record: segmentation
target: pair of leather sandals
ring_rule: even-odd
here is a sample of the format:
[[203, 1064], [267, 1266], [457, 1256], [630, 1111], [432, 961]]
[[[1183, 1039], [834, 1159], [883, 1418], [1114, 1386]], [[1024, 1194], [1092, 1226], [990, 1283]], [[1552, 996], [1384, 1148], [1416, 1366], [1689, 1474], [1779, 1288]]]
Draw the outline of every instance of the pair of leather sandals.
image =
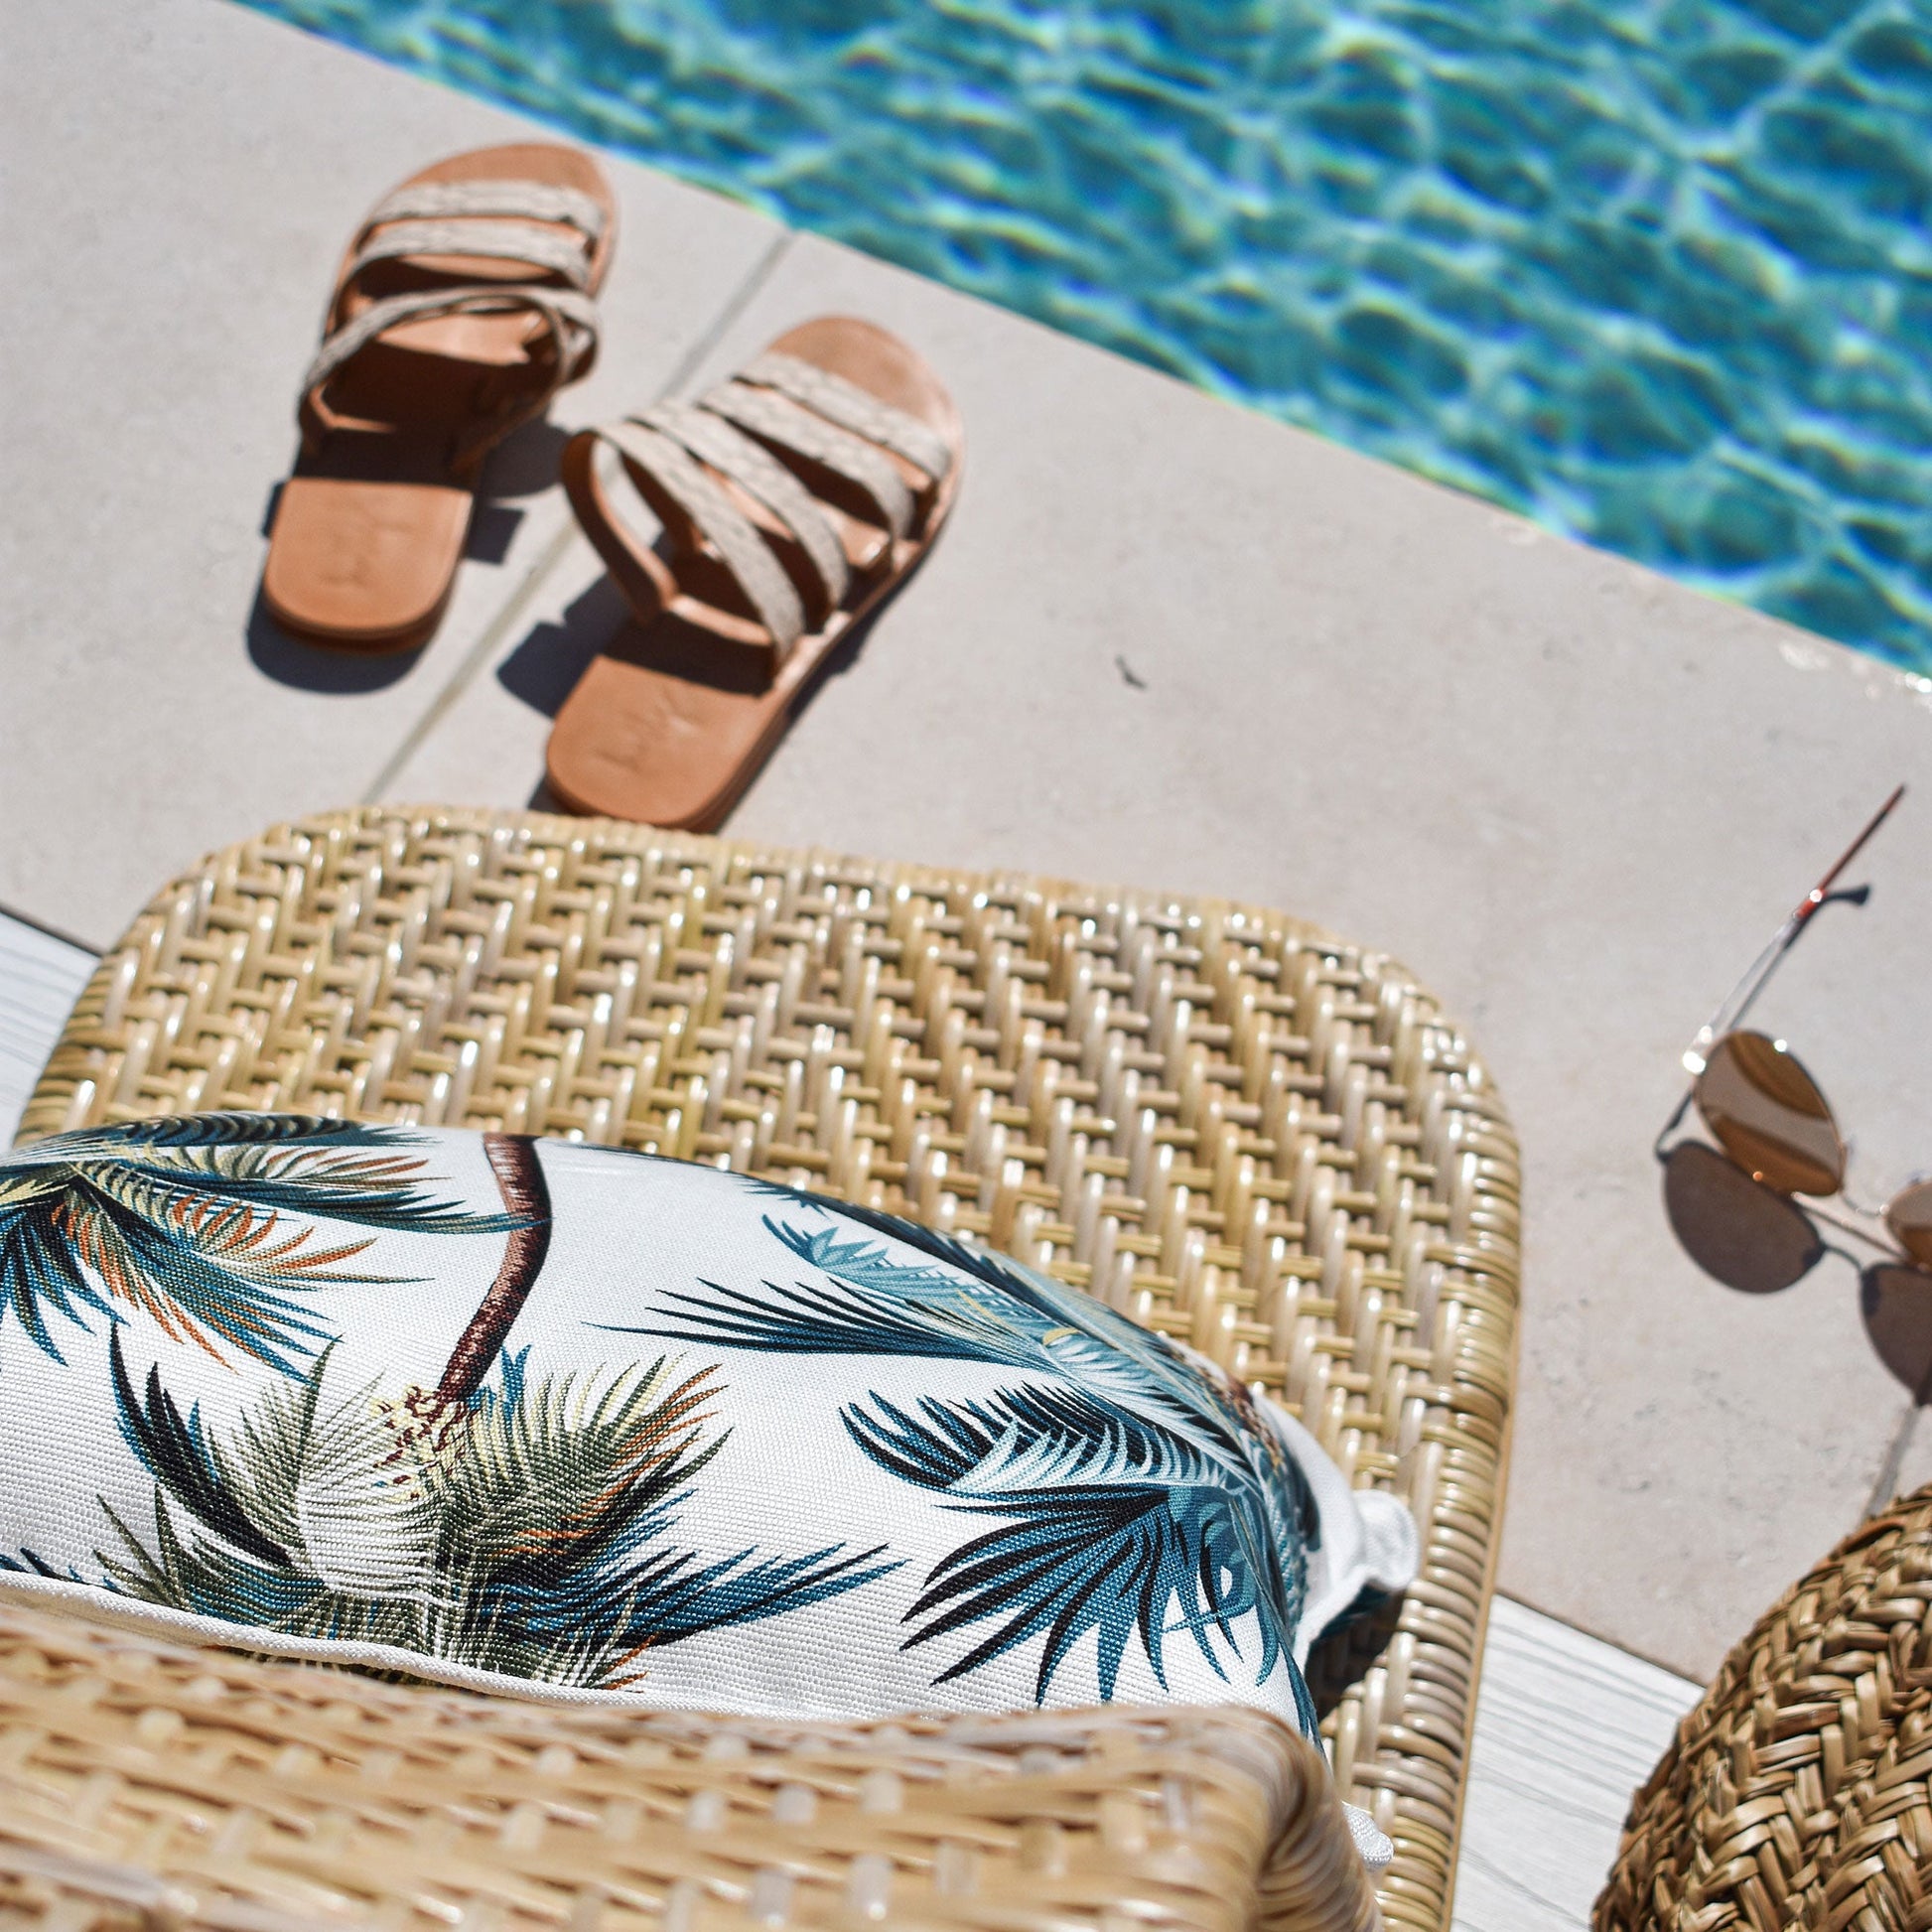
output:
[[[936, 539], [957, 495], [964, 440], [956, 408], [928, 364], [901, 341], [865, 321], [828, 317], [787, 332], [733, 378], [688, 401], [666, 401], [573, 436], [562, 455], [562, 479], [576, 515], [639, 621], [593, 662], [557, 716], [547, 758], [549, 787], [569, 808], [676, 827], [716, 826], [762, 762], [842, 636], [904, 581]], [[370, 211], [340, 267], [322, 345], [303, 385], [301, 455], [280, 495], [261, 586], [264, 605], [283, 627], [311, 641], [365, 653], [414, 648], [431, 636], [449, 600], [487, 453], [593, 366], [600, 333], [595, 299], [608, 273], [618, 220], [610, 184], [588, 155], [550, 144], [517, 144], [456, 156], [416, 174]]]

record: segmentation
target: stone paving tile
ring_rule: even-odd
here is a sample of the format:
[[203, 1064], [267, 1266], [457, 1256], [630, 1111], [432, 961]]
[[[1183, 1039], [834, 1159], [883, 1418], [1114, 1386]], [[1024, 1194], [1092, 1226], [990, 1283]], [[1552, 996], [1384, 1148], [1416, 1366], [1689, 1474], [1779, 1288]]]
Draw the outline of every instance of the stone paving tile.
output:
[[[0, 151], [7, 175], [0, 243], [9, 271], [0, 680], [0, 902], [101, 944], [180, 864], [288, 813], [351, 802], [369, 788], [416, 722], [488, 644], [490, 622], [555, 537], [563, 512], [550, 483], [561, 432], [536, 425], [500, 453], [450, 616], [424, 652], [362, 660], [292, 643], [253, 611], [269, 497], [295, 452], [294, 405], [341, 250], [368, 206], [401, 177], [450, 150], [534, 136], [530, 124], [226, 4], [165, 0], [137, 9], [77, 0], [70, 6], [10, 8], [0, 23]], [[781, 235], [759, 215], [615, 160], [623, 228], [606, 297], [607, 348], [599, 371], [552, 406], [566, 425], [664, 381]]]
[[[1512, 1106], [1527, 1152], [1529, 1280], [1503, 1583], [1520, 1599], [1699, 1678], [1798, 1571], [1857, 1521], [1889, 1450], [1904, 1401], [1865, 1347], [1851, 1271], [1834, 1260], [1784, 1297], [1746, 1300], [1699, 1277], [1664, 1226], [1650, 1142], [1678, 1095], [1677, 1052], [1783, 914], [1896, 776], [1932, 781], [1926, 695], [1880, 666], [829, 244], [794, 241], [701, 372], [713, 380], [790, 323], [830, 311], [874, 316], [917, 343], [956, 390], [969, 430], [968, 472], [952, 529], [847, 669], [828, 679], [727, 830], [769, 840], [1224, 893], [1284, 906], [1404, 956], [1469, 1025]], [[1910, 1099], [1932, 1080], [1932, 1042], [1916, 992], [1932, 930], [1926, 819], [1906, 815], [1871, 852], [1872, 906], [1820, 919], [1761, 1012], [1802, 1045], [1883, 1173], [1924, 1156]], [[389, 797], [522, 805], [538, 787], [548, 715], [624, 613], [581, 541], [548, 574], [488, 677], [478, 677], [386, 787]]]

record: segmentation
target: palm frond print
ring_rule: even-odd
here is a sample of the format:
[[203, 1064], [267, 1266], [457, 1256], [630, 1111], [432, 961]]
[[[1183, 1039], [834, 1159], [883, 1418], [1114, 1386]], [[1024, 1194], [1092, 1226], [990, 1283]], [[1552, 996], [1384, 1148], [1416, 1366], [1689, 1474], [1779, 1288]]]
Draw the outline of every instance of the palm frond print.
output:
[[[1181, 1429], [1210, 1438], [1226, 1453], [1243, 1456], [1252, 1415], [1162, 1337], [1092, 1299], [991, 1252], [972, 1248], [935, 1231], [843, 1203], [837, 1217], [875, 1227], [888, 1241], [846, 1238], [836, 1225], [813, 1227], [767, 1215], [763, 1225], [787, 1250], [837, 1285], [798, 1284], [788, 1290], [768, 1281], [750, 1293], [706, 1282], [702, 1294], [674, 1292], [665, 1297], [686, 1326], [657, 1325], [621, 1330], [768, 1350], [810, 1353], [849, 1352], [969, 1360], [1096, 1382], [1138, 1402], [1154, 1401]], [[930, 1259], [909, 1264], [892, 1250], [906, 1245]]]
[[1215, 1631], [1229, 1654], [1240, 1654], [1234, 1621], [1254, 1612], [1259, 1635], [1254, 1682], [1265, 1682], [1284, 1655], [1284, 1619], [1274, 1612], [1290, 1595], [1277, 1551], [1214, 1462], [1185, 1441], [1074, 1390], [1023, 1387], [977, 1402], [920, 1401], [913, 1415], [881, 1398], [842, 1417], [854, 1441], [882, 1467], [946, 1496], [952, 1509], [1011, 1520], [957, 1548], [933, 1570], [907, 1618], [927, 1617], [906, 1648], [994, 1618], [999, 1626], [934, 1679], [943, 1684], [1042, 1636], [1034, 1692], [1041, 1702], [1067, 1653], [1090, 1631], [1096, 1631], [1099, 1697], [1111, 1701], [1131, 1638], [1138, 1637], [1158, 1682], [1167, 1690], [1166, 1639], [1191, 1635], [1218, 1678], [1226, 1673], [1206, 1634]]
[[[475, 1213], [435, 1193], [407, 1130], [306, 1117], [215, 1114], [84, 1131], [19, 1150], [0, 1163], [0, 1320], [11, 1314], [40, 1349], [62, 1361], [53, 1323], [81, 1328], [141, 1311], [171, 1339], [191, 1341], [218, 1358], [231, 1349], [293, 1376], [334, 1337], [309, 1298], [316, 1289], [395, 1280], [351, 1267], [383, 1230], [446, 1234], [503, 1233], [517, 1224], [504, 1213]], [[371, 1231], [367, 1239], [342, 1239], [342, 1225]], [[317, 1221], [339, 1224], [326, 1236]]]
[[[1037, 1639], [1035, 1696], [1043, 1703], [1074, 1645], [1095, 1632], [1100, 1698], [1112, 1699], [1130, 1646], [1137, 1642], [1159, 1684], [1167, 1686], [1169, 1639], [1186, 1637], [1219, 1678], [1237, 1658], [1259, 1684], [1285, 1668], [1305, 1730], [1314, 1731], [1314, 1710], [1293, 1656], [1293, 1635], [1307, 1590], [1307, 1556], [1319, 1545], [1318, 1515], [1305, 1477], [1239, 1385], [1224, 1382], [1166, 1341], [1078, 1292], [938, 1234], [844, 1205], [828, 1223], [767, 1216], [765, 1227], [820, 1280], [668, 1294], [666, 1317], [634, 1331], [709, 1346], [829, 1354], [878, 1354], [972, 1362], [1020, 1372], [1029, 1379], [978, 1400], [921, 1399], [910, 1411], [875, 1393], [841, 1414], [850, 1438], [879, 1468], [945, 1496], [949, 1509], [1002, 1521], [941, 1560], [908, 1612], [908, 1650], [969, 1630], [979, 1638], [933, 1680], [945, 1684]], [[882, 1238], [851, 1238], [837, 1223], [854, 1219]], [[1240, 1623], [1252, 1616], [1253, 1649], [1242, 1658]]]
[[848, 1554], [841, 1545], [774, 1559], [751, 1549], [708, 1562], [676, 1540], [678, 1509], [728, 1437], [705, 1438], [713, 1370], [675, 1379], [666, 1359], [606, 1374], [525, 1378], [523, 1353], [509, 1354], [458, 1417], [437, 1406], [430, 1429], [368, 1388], [329, 1395], [326, 1351], [302, 1382], [272, 1386], [227, 1442], [214, 1441], [195, 1408], [184, 1416], [153, 1369], [137, 1392], [115, 1333], [109, 1350], [122, 1432], [156, 1484], [153, 1525], [132, 1526], [109, 1513], [121, 1547], [99, 1554], [111, 1587], [151, 1602], [296, 1637], [379, 1643], [447, 1663], [577, 1687], [620, 1688], [641, 1673], [650, 1649], [701, 1632], [761, 1619], [856, 1587], [897, 1568], [875, 1549]]

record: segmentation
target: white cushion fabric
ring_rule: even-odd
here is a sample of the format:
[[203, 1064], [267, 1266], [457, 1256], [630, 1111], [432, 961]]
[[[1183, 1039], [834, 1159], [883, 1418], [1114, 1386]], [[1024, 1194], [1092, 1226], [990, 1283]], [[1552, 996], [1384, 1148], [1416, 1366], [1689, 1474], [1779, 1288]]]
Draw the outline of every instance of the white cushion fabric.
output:
[[1300, 1665], [1312, 1638], [1370, 1589], [1400, 1589], [1416, 1570], [1415, 1525], [1394, 1499], [1354, 1491], [1304, 1429], [1209, 1366], [1072, 1289], [922, 1228], [712, 1169], [562, 1142], [266, 1116], [205, 1116], [69, 1135], [0, 1158], [0, 1583], [102, 1613], [154, 1618], [208, 1640], [394, 1669], [479, 1688], [800, 1719], [1170, 1700], [1253, 1705], [1313, 1729]]

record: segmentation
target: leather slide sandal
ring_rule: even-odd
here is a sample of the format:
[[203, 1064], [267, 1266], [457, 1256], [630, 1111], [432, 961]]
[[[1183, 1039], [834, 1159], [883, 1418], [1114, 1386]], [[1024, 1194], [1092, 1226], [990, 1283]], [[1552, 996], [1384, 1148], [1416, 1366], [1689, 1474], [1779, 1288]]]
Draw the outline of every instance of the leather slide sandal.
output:
[[484, 458], [511, 430], [543, 413], [557, 389], [589, 372], [597, 349], [598, 320], [594, 299], [607, 271], [617, 227], [611, 186], [593, 160], [570, 148], [534, 142], [474, 151], [424, 169], [376, 206], [357, 232], [341, 266], [322, 344], [303, 386], [301, 455], [280, 494], [262, 580], [262, 601], [282, 626], [313, 641], [365, 650], [401, 649], [424, 642], [439, 621], [460, 561]]
[[[577, 517], [640, 621], [592, 662], [557, 716], [547, 751], [549, 788], [569, 809], [671, 827], [708, 830], [720, 822], [780, 738], [794, 710], [845, 634], [900, 585], [928, 551], [956, 500], [964, 438], [954, 403], [926, 362], [898, 339], [865, 321], [828, 317], [789, 331], [735, 377], [690, 402], [666, 403], [573, 437], [562, 457], [563, 480]], [[654, 542], [619, 513], [619, 495], [660, 526]]]

